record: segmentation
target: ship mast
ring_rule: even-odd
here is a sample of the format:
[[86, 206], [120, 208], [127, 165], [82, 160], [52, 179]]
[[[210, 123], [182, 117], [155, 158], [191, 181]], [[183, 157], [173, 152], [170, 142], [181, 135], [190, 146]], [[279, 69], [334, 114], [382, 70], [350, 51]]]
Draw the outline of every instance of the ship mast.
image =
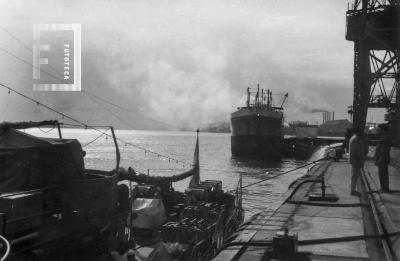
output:
[[250, 107], [250, 87], [248, 87], [247, 90], [247, 102], [246, 103], [247, 107]]
[[255, 106], [258, 107], [259, 105], [259, 84], [257, 84], [257, 92], [255, 98]]
[[261, 107], [263, 105], [264, 97], [264, 91], [265, 90], [261, 89], [262, 93], [261, 91]]

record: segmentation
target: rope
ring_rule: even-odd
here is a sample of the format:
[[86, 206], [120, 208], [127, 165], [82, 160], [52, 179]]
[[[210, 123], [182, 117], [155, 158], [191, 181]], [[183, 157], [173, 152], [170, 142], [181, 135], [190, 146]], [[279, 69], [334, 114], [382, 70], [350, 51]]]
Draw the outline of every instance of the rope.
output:
[[[78, 124], [79, 127], [83, 127], [86, 129], [91, 129], [100, 133], [110, 138], [114, 138], [109, 134], [101, 130], [100, 130], [93, 126], [88, 125], [70, 116], [51, 107], [20, 92], [7, 85], [0, 83], [0, 86], [9, 90], [9, 92], [11, 91], [24, 98], [30, 100], [30, 101], [35, 103], [39, 106], [41, 106], [53, 112]], [[182, 163], [183, 167], [187, 166], [192, 167], [193, 165], [182, 160], [176, 159], [169, 156], [164, 155], [151, 150], [132, 143], [126, 141], [120, 138], [116, 138], [116, 140], [122, 142], [123, 144], [132, 146], [145, 152], [146, 153], [150, 153], [160, 158], [160, 157], [177, 163]]]
[[143, 115], [137, 113], [119, 105], [109, 101], [105, 99], [87, 91], [83, 90], [82, 92], [86, 94], [87, 96], [93, 100], [93, 98], [94, 98], [101, 101], [106, 103], [117, 108], [121, 110], [137, 116], [139, 116], [143, 118], [148, 119], [152, 121], [163, 125], [166, 126], [178, 129], [180, 129], [180, 127], [166, 123], [156, 120], [150, 117], [146, 117]]
[[[90, 126], [63, 113], [49, 106], [29, 97], [2, 83], [0, 83], [0, 87], [1, 86], [8, 89], [10, 95], [10, 90], [17, 94], [35, 103], [39, 106], [41, 106], [45, 108], [62, 116], [62, 118], [66, 118], [74, 122], [79, 124], [80, 127], [85, 127], [85, 129], [89, 128], [97, 131], [103, 133], [92, 126]], [[158, 153], [139, 146], [133, 144], [125, 141], [119, 138], [116, 139], [121, 142], [122, 142], [126, 145], [130, 145], [137, 148], [142, 150], [158, 156], [166, 159], [174, 161], [177, 163], [182, 163], [184, 168], [186, 166], [192, 167], [192, 164]], [[42, 69], [35, 66], [31, 63], [21, 58], [9, 51], [1, 47], [0, 46], [0, 50], [8, 54], [18, 60], [24, 63], [29, 65], [33, 68], [35, 68], [55, 79], [59, 80], [65, 83], [65, 81]], [[7, 30], [3, 29], [6, 32], [12, 37], [18, 41], [16, 37], [10, 34]], [[108, 134], [104, 134], [111, 138], [113, 137]]]
[[[311, 162], [300, 166], [290, 170], [275, 175], [258, 181], [242, 186], [242, 189], [245, 188], [261, 183], [265, 181], [273, 179], [289, 173], [294, 171], [308, 166], [312, 164], [314, 164], [318, 162], [324, 160], [332, 158], [328, 156]], [[254, 173], [257, 174], [261, 174], [265, 172], [260, 172], [258, 173]], [[228, 191], [228, 192], [232, 192], [236, 190], [230, 190], [232, 191]]]
[[99, 135], [95, 138], [84, 145], [81, 147], [85, 147], [96, 141], [103, 136], [105, 135], [101, 134]]
[[47, 131], [42, 130], [39, 126], [38, 129], [43, 133], [48, 133], [55, 129], [55, 127], [54, 127]]
[[[26, 44], [21, 40], [6, 29], [2, 27], [0, 27], [3, 31], [7, 33], [9, 36], [15, 40], [22, 46], [32, 54], [33, 54], [32, 45], [33, 44]], [[48, 64], [46, 65], [62, 78], [58, 78], [56, 79], [60, 80], [64, 78], [63, 74], [62, 74], [52, 66], [50, 65], [52, 64]], [[20, 60], [22, 61], [22, 58], [16, 57], [15, 55], [8, 53], [11, 55], [15, 58]], [[24, 60], [23, 61], [23, 62], [28, 64], [34, 67], [33, 64], [31, 64], [28, 62]], [[41, 71], [46, 73], [47, 74], [49, 73], [40, 68], [36, 68], [39, 69]], [[4, 49], [3, 50], [4, 52]]]
[[[119, 105], [111, 102], [103, 98], [83, 90], [82, 93], [85, 93], [90, 98], [93, 100], [92, 97], [111, 105], [124, 111], [132, 114], [137, 115], [143, 118], [149, 119], [155, 122], [163, 125], [166, 126], [179, 129], [180, 127], [176, 126], [156, 120], [150, 117], [145, 117], [142, 115], [136, 113]], [[49, 72], [35, 66], [31, 63], [23, 59], [3, 48], [0, 48], [0, 50], [21, 61], [41, 71], [47, 74], [51, 77], [55, 79], [59, 80], [63, 82], [64, 81], [63, 76], [59, 71], [49, 64], [48, 63], [48, 67], [54, 71], [58, 76], [58, 77], [55, 76]], [[26, 44], [21, 40], [6, 29], [2, 27], [0, 27], [0, 29], [7, 33], [8, 35], [16, 41], [27, 50], [31, 53], [33, 53], [32, 49]], [[121, 120], [118, 116], [109, 111], [113, 115], [120, 120]], [[108, 111], [107, 109], [103, 107], [105, 109]]]
[[25, 60], [21, 58], [9, 51], [1, 47], [0, 46], [0, 51], [2, 51], [13, 57], [18, 60], [26, 64], [31, 66], [33, 68], [37, 69], [46, 74], [52, 78], [57, 80], [63, 83], [72, 83], [64, 80], [64, 79], [57, 77], [50, 73], [44, 70], [39, 68], [28, 61]]
[[88, 96], [89, 98], [90, 99], [99, 106], [101, 107], [109, 113], [114, 117], [121, 122], [122, 122], [128, 126], [134, 129], [135, 127], [128, 121], [126, 121], [118, 115], [111, 110], [105, 106], [101, 104], [90, 96]]

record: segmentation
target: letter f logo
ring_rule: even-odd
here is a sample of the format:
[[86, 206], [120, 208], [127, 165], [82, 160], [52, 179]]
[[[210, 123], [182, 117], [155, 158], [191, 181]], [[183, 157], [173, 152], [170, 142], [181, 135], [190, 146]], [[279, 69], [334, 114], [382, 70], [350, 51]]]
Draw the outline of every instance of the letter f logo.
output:
[[40, 73], [41, 69], [40, 68], [41, 64], [48, 64], [48, 59], [46, 58], [41, 58], [40, 55], [41, 51], [50, 51], [50, 45], [46, 44], [40, 44], [40, 31], [41, 31], [39, 26], [35, 25], [34, 28], [34, 32], [33, 39], [34, 37], [33, 56], [33, 66], [34, 64], [33, 73], [33, 79], [40, 79]]

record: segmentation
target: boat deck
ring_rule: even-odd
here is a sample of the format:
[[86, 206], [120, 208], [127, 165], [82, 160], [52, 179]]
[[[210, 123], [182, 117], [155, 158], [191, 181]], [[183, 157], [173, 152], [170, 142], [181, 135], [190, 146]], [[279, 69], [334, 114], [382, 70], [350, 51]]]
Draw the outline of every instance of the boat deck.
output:
[[[311, 169], [308, 174], [291, 186], [287, 192], [288, 199], [274, 212], [268, 211], [261, 213], [244, 226], [242, 230], [230, 246], [221, 251], [214, 260], [303, 260], [385, 260], [385, 254], [394, 260], [400, 260], [400, 235], [393, 236], [389, 240], [380, 238], [368, 239], [364, 235], [376, 235], [384, 232], [393, 233], [400, 230], [400, 149], [392, 149], [392, 162], [389, 168], [390, 182], [390, 193], [382, 193], [377, 189], [380, 188], [377, 170], [372, 158], [367, 161], [365, 167], [365, 172], [359, 182], [359, 190], [362, 196], [350, 196], [350, 189], [351, 167], [346, 158], [336, 162], [322, 162], [317, 166]], [[299, 245], [297, 254], [286, 256], [281, 253], [274, 253], [271, 242], [276, 233], [288, 227], [289, 234], [297, 232]], [[321, 184], [316, 181], [324, 178], [328, 198], [337, 197], [337, 201], [308, 200], [310, 195], [316, 197], [321, 196]], [[372, 208], [376, 208], [376, 214], [380, 228], [376, 227]], [[289, 197], [293, 192], [293, 197]]]

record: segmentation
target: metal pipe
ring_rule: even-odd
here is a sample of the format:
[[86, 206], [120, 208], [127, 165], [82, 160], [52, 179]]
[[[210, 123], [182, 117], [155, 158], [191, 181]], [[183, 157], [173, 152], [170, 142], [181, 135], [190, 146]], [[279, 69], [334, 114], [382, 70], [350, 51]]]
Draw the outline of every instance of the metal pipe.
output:
[[39, 232], [32, 232], [34, 233], [28, 234], [26, 235], [15, 239], [10, 241], [11, 245], [13, 245], [18, 244], [26, 241], [29, 240], [33, 239], [39, 236]]
[[2, 261], [6, 260], [10, 253], [11, 247], [9, 241], [4, 237], [0, 235], [0, 239], [3, 241], [6, 248], [6, 250], [4, 254], [0, 259], [0, 261]]
[[10, 220], [7, 222], [8, 224], [15, 223], [20, 221], [27, 220], [34, 218], [51, 214], [55, 214], [60, 212], [63, 209], [56, 208], [58, 209], [54, 209], [47, 211], [36, 214], [30, 215], [15, 219], [11, 220]]
[[61, 131], [60, 124], [58, 121], [56, 124], [58, 130], [59, 138], [62, 139], [62, 135]]
[[118, 171], [120, 162], [120, 153], [117, 140], [115, 135], [114, 130], [112, 126], [110, 126], [110, 128], [114, 142], [116, 150], [116, 157], [117, 161], [116, 166], [116, 171]]
[[2, 221], [2, 235], [5, 235], [6, 229], [6, 214], [4, 213], [0, 213]]
[[250, 107], [250, 87], [248, 87], [247, 90], [247, 107]]
[[[376, 206], [372, 196], [371, 194], [367, 193], [367, 195], [372, 211], [374, 218], [375, 223], [379, 234], [384, 234], [385, 232], [384, 228], [382, 226], [379, 214]], [[393, 257], [390, 249], [388, 241], [384, 239], [381, 240], [381, 241], [385, 256], [386, 260], [389, 261], [393, 261]], [[363, 170], [362, 173], [361, 178], [366, 190], [371, 191], [372, 191], [371, 186], [367, 179], [366, 174]]]

